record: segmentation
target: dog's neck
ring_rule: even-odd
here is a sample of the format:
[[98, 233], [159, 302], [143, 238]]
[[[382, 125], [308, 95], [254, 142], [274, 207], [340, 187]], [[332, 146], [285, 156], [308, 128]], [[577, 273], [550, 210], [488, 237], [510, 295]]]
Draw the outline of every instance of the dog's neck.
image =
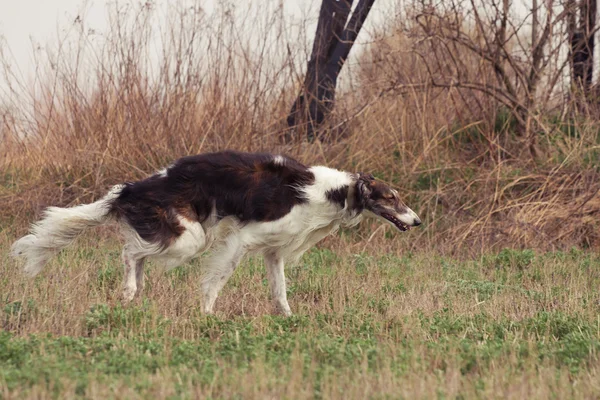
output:
[[362, 220], [364, 208], [361, 201], [357, 197], [358, 194], [357, 183], [353, 175], [353, 180], [348, 186], [345, 211], [341, 223], [342, 226], [351, 227], [356, 225]]
[[348, 187], [348, 192], [346, 202], [347, 200], [347, 206], [348, 210], [351, 214], [356, 215], [361, 214], [364, 210], [363, 201], [359, 197], [358, 183], [359, 175], [357, 174], [352, 174], [352, 181]]

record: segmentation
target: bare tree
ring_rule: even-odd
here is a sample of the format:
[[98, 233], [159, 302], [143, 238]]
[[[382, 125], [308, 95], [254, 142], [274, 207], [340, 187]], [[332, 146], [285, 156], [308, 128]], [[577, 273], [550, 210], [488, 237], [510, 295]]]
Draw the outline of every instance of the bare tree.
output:
[[354, 0], [323, 0], [320, 11], [311, 57], [308, 63], [304, 84], [300, 93], [293, 104], [287, 120], [289, 128], [294, 129], [305, 126], [308, 141], [314, 140], [315, 131], [324, 121], [333, 108], [335, 99], [335, 91], [338, 77], [354, 43], [362, 27], [375, 0], [360, 0], [355, 9], [349, 21], [347, 21]]
[[573, 85], [573, 89], [582, 93], [585, 97], [589, 99], [591, 94], [593, 73], [594, 47], [594, 39], [596, 28], [597, 0], [581, 0], [577, 3], [576, 0], [567, 0], [566, 5], [568, 13], [568, 29], [570, 57], [571, 77]]
[[532, 8], [524, 12], [516, 13], [510, 0], [449, 0], [433, 5], [427, 0], [417, 0], [412, 6], [416, 25], [406, 22], [406, 34], [412, 38], [412, 52], [418, 55], [428, 72], [426, 81], [414, 82], [426, 87], [433, 87], [481, 93], [507, 109], [515, 122], [517, 134], [525, 141], [532, 156], [536, 156], [536, 132], [545, 128], [539, 112], [550, 102], [567, 65], [565, 57], [560, 55], [566, 40], [566, 12], [558, 0], [532, 1]]

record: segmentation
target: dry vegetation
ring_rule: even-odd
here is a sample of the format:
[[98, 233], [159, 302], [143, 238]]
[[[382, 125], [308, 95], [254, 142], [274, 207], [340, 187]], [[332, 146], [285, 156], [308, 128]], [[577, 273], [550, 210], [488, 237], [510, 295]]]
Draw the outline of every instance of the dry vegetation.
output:
[[[356, 49], [356, 58], [343, 77], [335, 115], [329, 121], [336, 142], [283, 144], [286, 117], [305, 61], [306, 44], [289, 39], [306, 29], [304, 25], [285, 25], [280, 10], [251, 10], [238, 19], [239, 9], [209, 17], [198, 9], [175, 10], [166, 29], [153, 29], [151, 7], [114, 9], [107, 36], [89, 32], [82, 21], [75, 22], [70, 37], [55, 51], [40, 52], [36, 83], [28, 85], [5, 64], [5, 83], [11, 87], [3, 97], [0, 201], [2, 218], [23, 225], [49, 204], [70, 205], [95, 199], [113, 184], [142, 177], [183, 155], [228, 148], [285, 152], [307, 163], [321, 163], [349, 170], [370, 171], [402, 188], [410, 205], [421, 213], [427, 224], [414, 238], [421, 248], [480, 252], [505, 246], [556, 249], [578, 246], [595, 248], [600, 244], [596, 222], [600, 208], [598, 189], [599, 128], [592, 115], [571, 112], [570, 104], [556, 99], [565, 96], [562, 90], [540, 89], [540, 107], [531, 112], [536, 123], [523, 138], [510, 108], [479, 90], [441, 85], [454, 71], [464, 85], [472, 81], [489, 82], [493, 68], [479, 62], [476, 54], [457, 45], [443, 48], [428, 29], [420, 28], [419, 16], [401, 14], [373, 45]], [[449, 60], [449, 51], [462, 65], [441, 65], [439, 60]], [[531, 135], [535, 135], [536, 159], [530, 156]]]
[[[35, 83], [29, 84], [11, 69], [3, 52], [5, 90], [0, 109], [0, 397], [154, 397], [337, 398], [342, 391], [351, 397], [479, 397], [540, 398], [597, 397], [600, 392], [599, 259], [591, 253], [600, 247], [600, 126], [593, 108], [583, 109], [560, 89], [568, 86], [549, 60], [533, 94], [514, 92], [530, 102], [524, 114], [471, 84], [493, 82], [495, 70], [462, 44], [450, 41], [439, 17], [418, 8], [398, 15], [369, 46], [358, 47], [340, 83], [337, 107], [326, 128], [334, 140], [312, 143], [284, 141], [286, 116], [302, 78], [308, 46], [300, 40], [307, 25], [285, 25], [281, 9], [221, 10], [210, 17], [197, 8], [173, 10], [160, 30], [153, 24], [151, 4], [140, 8], [128, 6], [112, 10], [110, 30], [104, 36], [87, 30], [84, 20], [75, 21], [69, 37], [55, 51], [39, 52]], [[358, 231], [343, 232], [306, 256], [299, 266], [290, 269], [290, 303], [297, 316], [287, 320], [271, 316], [261, 261], [247, 260], [218, 301], [219, 316], [210, 319], [199, 314], [197, 286], [198, 262], [166, 274], [150, 269], [145, 297], [126, 309], [116, 301], [121, 274], [118, 244], [107, 235], [111, 228], [96, 230], [60, 256], [33, 283], [24, 279], [6, 253], [11, 242], [49, 205], [69, 206], [99, 198], [114, 184], [143, 177], [180, 156], [227, 148], [284, 152], [309, 164], [318, 163], [354, 171], [368, 171], [398, 186], [425, 225], [402, 236], [366, 221]], [[481, 33], [466, 18], [460, 31], [474, 43], [482, 42]]]

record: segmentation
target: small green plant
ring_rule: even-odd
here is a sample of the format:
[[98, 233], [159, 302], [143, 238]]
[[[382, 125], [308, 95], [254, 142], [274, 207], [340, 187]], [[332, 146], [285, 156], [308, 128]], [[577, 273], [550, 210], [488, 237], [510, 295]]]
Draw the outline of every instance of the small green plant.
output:
[[502, 249], [495, 257], [493, 261], [497, 268], [512, 268], [522, 270], [526, 268], [532, 264], [535, 259], [535, 255], [534, 251], [529, 249], [524, 250]]

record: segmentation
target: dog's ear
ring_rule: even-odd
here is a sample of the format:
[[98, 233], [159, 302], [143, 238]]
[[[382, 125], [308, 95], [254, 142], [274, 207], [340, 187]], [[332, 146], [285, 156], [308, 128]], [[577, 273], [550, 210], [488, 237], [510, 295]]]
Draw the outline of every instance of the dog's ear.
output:
[[358, 173], [358, 177], [356, 185], [357, 191], [357, 203], [362, 207], [364, 207], [372, 192], [371, 183], [375, 178], [372, 174]]
[[368, 173], [364, 173], [360, 172], [358, 174], [360, 179], [362, 179], [366, 181], [366, 182], [370, 182], [375, 180], [375, 178], [372, 174]]

